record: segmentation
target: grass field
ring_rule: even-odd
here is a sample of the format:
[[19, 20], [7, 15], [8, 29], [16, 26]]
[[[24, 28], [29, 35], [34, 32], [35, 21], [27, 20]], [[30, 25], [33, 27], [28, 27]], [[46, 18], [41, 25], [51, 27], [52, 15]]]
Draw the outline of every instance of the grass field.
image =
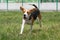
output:
[[29, 31], [30, 27], [30, 26], [26, 24], [24, 30], [23, 34], [21, 35], [19, 34], [21, 26], [22, 20], [22, 13], [18, 11], [0, 11], [0, 40], [60, 40], [60, 12], [41, 12], [42, 18], [42, 26], [40, 32], [39, 29], [40, 28], [38, 23], [39, 22], [35, 21], [32, 33], [31, 35]]

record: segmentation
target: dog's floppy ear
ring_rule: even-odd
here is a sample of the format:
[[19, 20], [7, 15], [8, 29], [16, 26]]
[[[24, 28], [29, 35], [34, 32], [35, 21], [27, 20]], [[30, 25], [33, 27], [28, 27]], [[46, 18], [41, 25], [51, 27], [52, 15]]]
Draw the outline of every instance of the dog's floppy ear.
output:
[[24, 14], [25, 10], [26, 11], [24, 7], [22, 6], [20, 6], [20, 8]]

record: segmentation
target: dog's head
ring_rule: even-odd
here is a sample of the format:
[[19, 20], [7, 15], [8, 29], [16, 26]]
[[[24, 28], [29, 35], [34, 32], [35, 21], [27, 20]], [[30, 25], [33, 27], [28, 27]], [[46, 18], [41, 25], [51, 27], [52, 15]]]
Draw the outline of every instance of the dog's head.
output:
[[26, 9], [22, 6], [20, 6], [20, 8], [22, 11], [24, 15], [24, 19], [28, 18], [31, 13], [37, 9], [35, 8], [33, 8], [29, 10]]

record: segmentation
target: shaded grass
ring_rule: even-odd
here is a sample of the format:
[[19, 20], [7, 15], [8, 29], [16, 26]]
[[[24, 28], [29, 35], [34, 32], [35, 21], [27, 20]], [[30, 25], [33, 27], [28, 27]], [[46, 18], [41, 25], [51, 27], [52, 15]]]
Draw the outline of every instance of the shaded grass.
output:
[[29, 28], [30, 30], [30, 25], [28, 25], [26, 24], [24, 29], [24, 33], [21, 35], [19, 34], [21, 26], [22, 20], [22, 16], [23, 14], [21, 12], [17, 11], [0, 11], [0, 40], [60, 40], [60, 12], [44, 12], [40, 13], [42, 14], [42, 26], [40, 31], [39, 28], [40, 28], [38, 23], [36, 19], [35, 23], [34, 21], [34, 25], [33, 30], [31, 35], [29, 31], [30, 31]]

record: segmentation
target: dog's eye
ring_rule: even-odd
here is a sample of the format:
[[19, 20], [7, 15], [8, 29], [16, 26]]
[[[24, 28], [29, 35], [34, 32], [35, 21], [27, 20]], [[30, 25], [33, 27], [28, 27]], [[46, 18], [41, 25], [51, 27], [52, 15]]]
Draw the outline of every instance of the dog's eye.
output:
[[27, 13], [29, 13], [28, 11]]
[[26, 12], [29, 14], [30, 14], [30, 12]]

